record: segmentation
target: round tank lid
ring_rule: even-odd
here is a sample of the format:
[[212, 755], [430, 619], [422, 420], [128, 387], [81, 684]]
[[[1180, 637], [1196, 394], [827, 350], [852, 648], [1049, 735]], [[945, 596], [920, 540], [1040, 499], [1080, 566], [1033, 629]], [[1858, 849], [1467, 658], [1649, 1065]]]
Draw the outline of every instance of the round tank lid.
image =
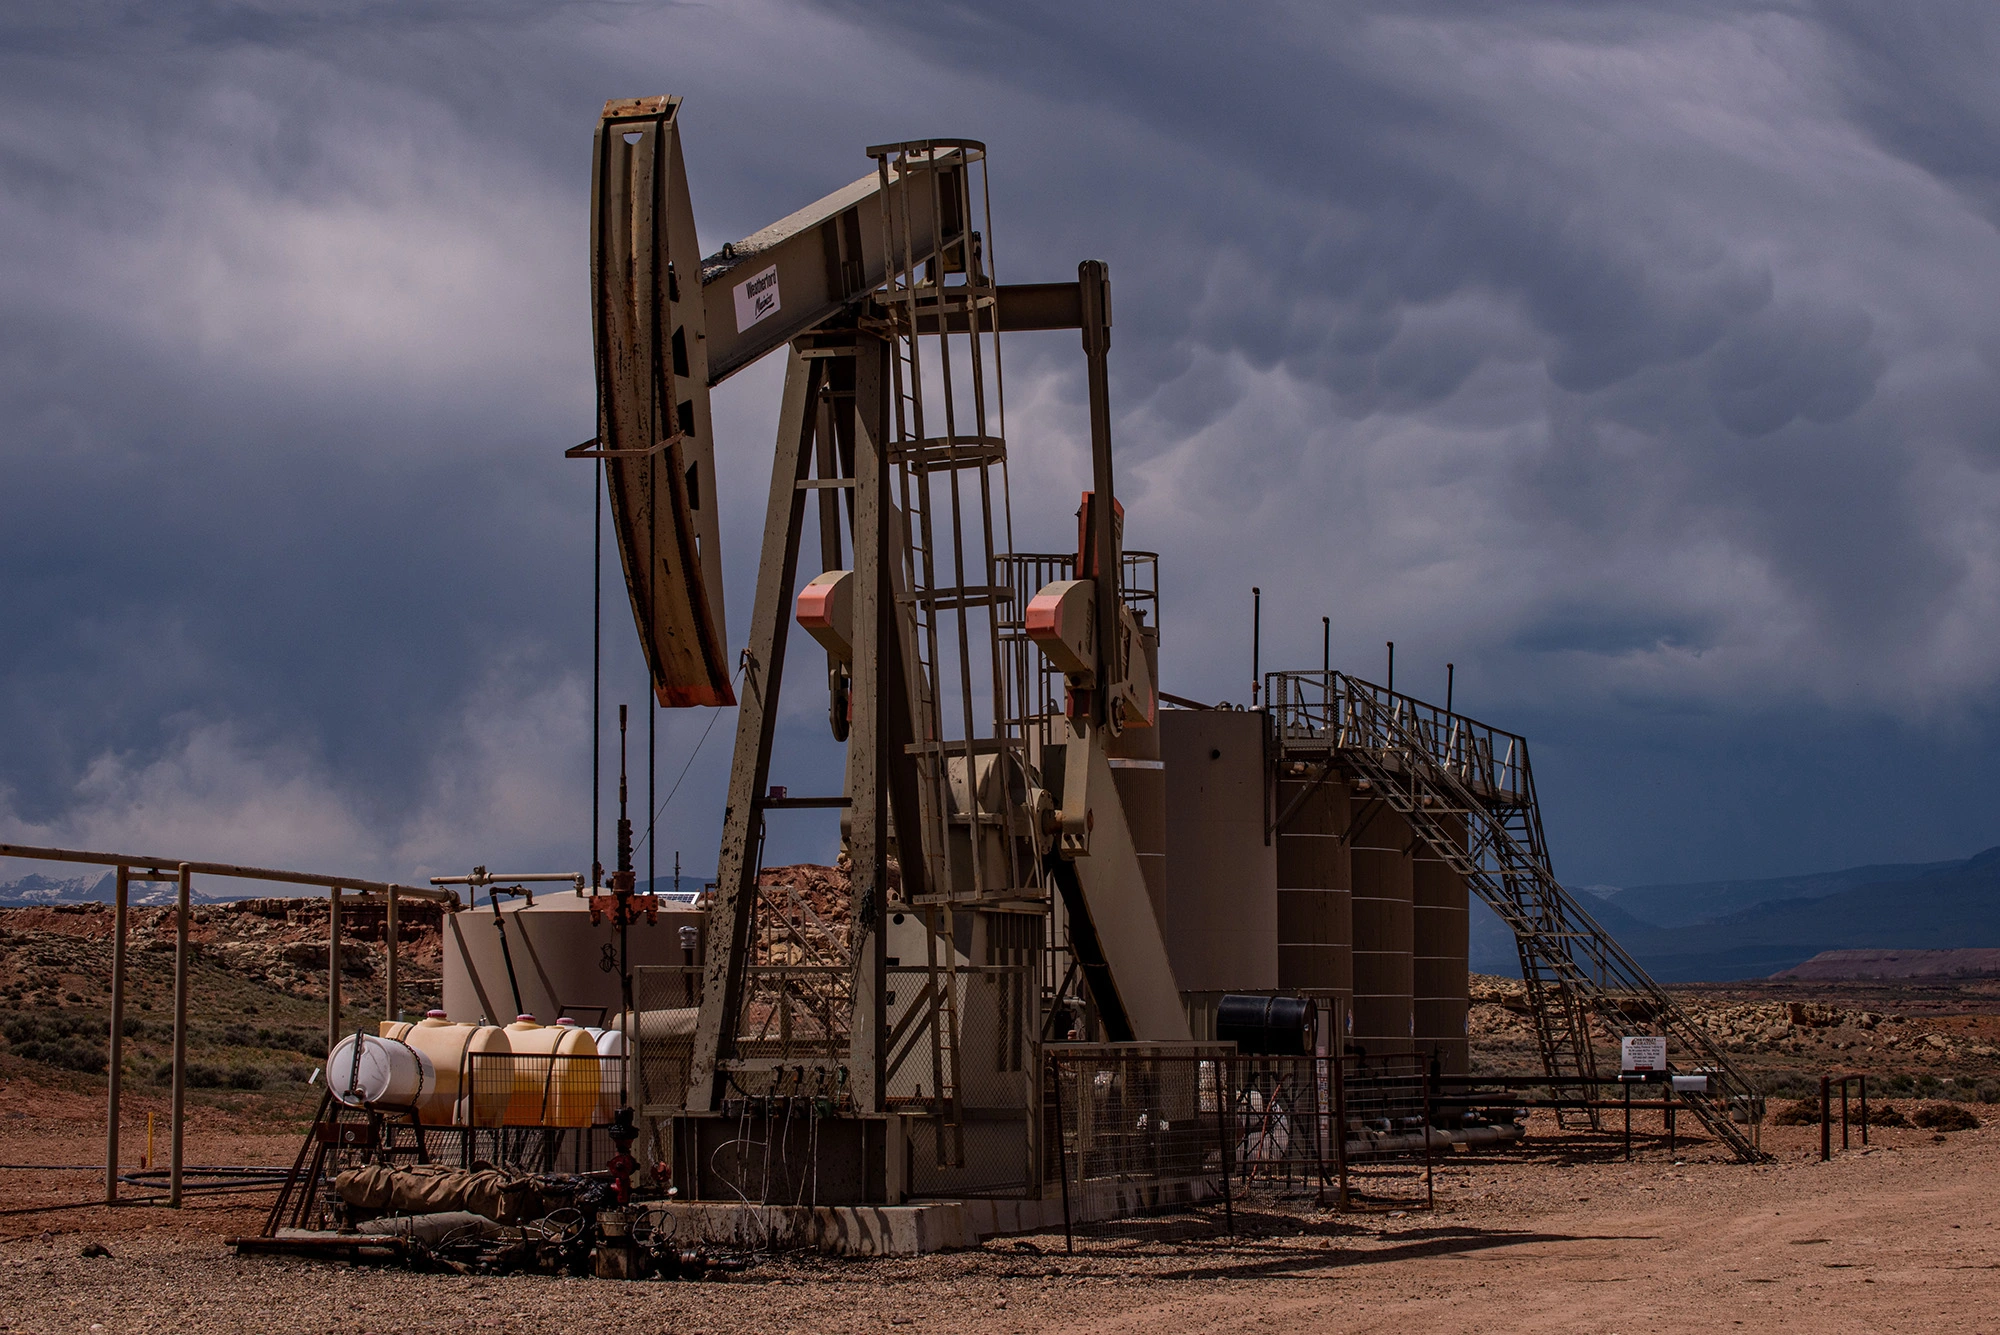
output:
[[447, 1018], [447, 1013], [441, 1009], [433, 1009], [426, 1012], [426, 1018], [433, 1019], [443, 1019]]
[[555, 1025], [559, 1027], [576, 1027], [576, 1022], [570, 1017], [560, 1017], [555, 1021]]
[[515, 1023], [530, 1024], [536, 1024], [535, 1016], [528, 1014], [520, 1014], [515, 1017]]

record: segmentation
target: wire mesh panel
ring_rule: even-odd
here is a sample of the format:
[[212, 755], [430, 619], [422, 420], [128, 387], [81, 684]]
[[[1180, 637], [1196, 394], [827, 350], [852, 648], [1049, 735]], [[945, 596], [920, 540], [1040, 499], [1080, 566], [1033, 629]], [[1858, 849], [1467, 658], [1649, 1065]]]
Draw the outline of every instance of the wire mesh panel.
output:
[[469, 1126], [488, 1127], [584, 1128], [607, 1125], [623, 1101], [624, 1064], [622, 1059], [591, 1054], [469, 1053], [463, 1118]]
[[1211, 1045], [1065, 1044], [1044, 1047], [1043, 1176], [1059, 1186], [1072, 1225], [1115, 1220], [1222, 1198], [1232, 1158], [1233, 1127], [1228, 1048]]
[[698, 965], [679, 966], [641, 966], [633, 969], [634, 1016], [631, 1036], [633, 1105], [642, 1117], [664, 1118], [685, 1107], [694, 1032], [701, 997], [702, 971]]
[[1346, 1208], [1428, 1205], [1432, 1198], [1432, 1167], [1435, 1154], [1449, 1151], [1450, 1138], [1435, 1127], [1434, 1091], [1425, 1055], [1417, 1053], [1349, 1056], [1340, 1063], [1339, 1118], [1345, 1129], [1338, 1162], [1341, 1204]]
[[1220, 1068], [1227, 1078], [1233, 1121], [1233, 1153], [1239, 1190], [1261, 1189], [1274, 1192], [1307, 1192], [1323, 1197], [1338, 1175], [1334, 1073], [1331, 1058], [1240, 1056]]

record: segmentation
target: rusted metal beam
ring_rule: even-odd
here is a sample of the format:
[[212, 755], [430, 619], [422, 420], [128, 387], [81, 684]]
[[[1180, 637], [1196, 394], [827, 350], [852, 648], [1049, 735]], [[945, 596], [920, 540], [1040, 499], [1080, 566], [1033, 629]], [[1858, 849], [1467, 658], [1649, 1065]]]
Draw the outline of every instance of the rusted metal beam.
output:
[[825, 363], [793, 355], [787, 367], [749, 641], [743, 656], [741, 697], [714, 899], [710, 914], [703, 997], [690, 1056], [687, 1110], [701, 1113], [719, 1106], [726, 1073], [719, 1064], [736, 1054], [732, 1051], [750, 954], [760, 841], [757, 798], [765, 792], [774, 739], [806, 493], [796, 489], [810, 462], [817, 396]]

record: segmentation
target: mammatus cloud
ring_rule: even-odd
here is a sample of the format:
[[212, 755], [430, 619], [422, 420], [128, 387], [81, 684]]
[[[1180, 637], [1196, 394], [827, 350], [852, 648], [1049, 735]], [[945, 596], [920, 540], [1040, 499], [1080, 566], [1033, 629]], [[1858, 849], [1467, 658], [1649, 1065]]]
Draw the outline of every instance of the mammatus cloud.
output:
[[[1598, 880], [1783, 872], [1811, 862], [1957, 854], [1994, 841], [1983, 806], [1936, 775], [1990, 742], [2000, 658], [2000, 349], [1990, 12], [1969, 4], [1886, 20], [1868, 5], [1688, 3], [1606, 10], [1552, 3], [1148, 8], [1145, 24], [1113, 9], [886, 4], [354, 8], [304, 15], [187, 6], [16, 16], [0, 42], [0, 394], [6, 486], [0, 489], [0, 782], [7, 830], [125, 846], [178, 831], [226, 854], [406, 875], [478, 861], [576, 865], [588, 816], [589, 474], [554, 457], [591, 422], [585, 254], [589, 131], [604, 96], [678, 91], [706, 246], [746, 233], [865, 170], [862, 145], [940, 132], [990, 143], [1002, 279], [1062, 278], [1086, 255], [1112, 263], [1120, 479], [1134, 543], [1162, 551], [1168, 686], [1217, 699], [1248, 695], [1250, 584], [1266, 591], [1265, 665], [1318, 664], [1319, 616], [1332, 616], [1336, 661], [1378, 675], [1382, 641], [1399, 641], [1399, 683], [1435, 693], [1455, 660], [1463, 703], [1536, 734], [1557, 831]], [[1037, 334], [1007, 351], [1016, 541], [1060, 547], [1087, 471], [1075, 337]], [[760, 366], [717, 394], [732, 627], [746, 626], [777, 382]], [[1864, 843], [1884, 817], [1831, 779], [1795, 786], [1862, 734], [1896, 759], [1897, 846]], [[663, 846], [712, 850], [733, 716], [711, 734], [661, 832]], [[787, 704], [787, 778], [835, 781], [811, 691]], [[616, 585], [607, 599], [608, 702], [644, 700]], [[662, 718], [662, 795], [709, 720]], [[1726, 819], [1704, 805], [1726, 767], [1765, 811]], [[895, 77], [853, 81], [892, 49]]]

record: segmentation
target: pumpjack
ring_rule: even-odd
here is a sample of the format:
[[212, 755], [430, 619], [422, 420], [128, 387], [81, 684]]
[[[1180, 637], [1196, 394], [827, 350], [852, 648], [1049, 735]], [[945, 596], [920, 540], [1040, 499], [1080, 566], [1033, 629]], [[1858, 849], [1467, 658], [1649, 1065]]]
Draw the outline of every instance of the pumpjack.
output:
[[[754, 1172], [765, 1198], [892, 1202], [914, 1192], [1036, 1190], [1040, 1178], [1039, 1043], [1054, 1026], [1084, 1025], [1112, 1041], [1186, 1041], [1189, 1032], [1113, 762], [1157, 724], [1158, 700], [1144, 601], [1131, 589], [1115, 490], [1108, 376], [1112, 294], [1105, 264], [1084, 260], [1074, 281], [1007, 285], [994, 279], [984, 145], [968, 139], [928, 139], [869, 147], [873, 172], [706, 258], [698, 254], [681, 146], [678, 97], [607, 102], [597, 131], [592, 226], [599, 434], [569, 453], [602, 467], [640, 640], [661, 706], [738, 704], [739, 714], [698, 1012], [677, 1060], [640, 1061], [641, 1113], [672, 1120], [673, 1176], [684, 1196], [731, 1197]], [[1000, 335], [1076, 329], [1087, 369], [1093, 488], [1081, 500], [1075, 553], [1028, 557], [1013, 552]], [[733, 681], [723, 615], [709, 390], [766, 355], [783, 352], [786, 370], [749, 634]], [[769, 784], [792, 620], [824, 650], [831, 731], [847, 748], [842, 792], [800, 797]], [[820, 914], [759, 876], [765, 823], [786, 810], [838, 808], [853, 896], [844, 914]], [[799, 587], [807, 512], [815, 514], [821, 571]]]

